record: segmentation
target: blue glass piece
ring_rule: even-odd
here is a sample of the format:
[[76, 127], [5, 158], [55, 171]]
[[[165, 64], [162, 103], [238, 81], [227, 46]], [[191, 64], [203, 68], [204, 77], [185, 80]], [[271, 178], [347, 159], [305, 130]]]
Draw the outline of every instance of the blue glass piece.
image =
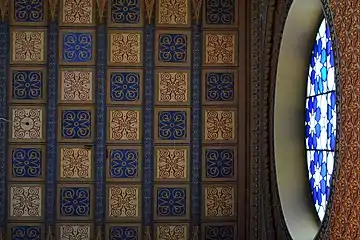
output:
[[319, 28], [313, 48], [312, 55], [309, 65], [309, 74], [307, 82], [307, 91], [305, 121], [305, 139], [307, 151], [307, 161], [310, 187], [312, 195], [313, 202], [320, 220], [324, 218], [327, 203], [329, 198], [334, 161], [334, 155], [336, 140], [336, 98], [334, 68], [334, 60], [330, 30], [324, 18]]

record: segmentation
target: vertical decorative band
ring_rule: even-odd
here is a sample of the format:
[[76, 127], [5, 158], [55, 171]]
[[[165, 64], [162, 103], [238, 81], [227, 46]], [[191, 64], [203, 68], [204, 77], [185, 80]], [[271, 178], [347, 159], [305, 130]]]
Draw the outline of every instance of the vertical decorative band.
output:
[[[8, 23], [2, 22], [0, 25], [0, 117], [7, 118], [8, 114], [7, 107], [7, 72], [9, 57], [10, 42], [9, 37], [9, 28]], [[0, 124], [0, 224], [5, 226], [6, 222], [6, 195], [7, 197], [6, 190], [6, 161], [7, 128], [8, 123], [2, 121]]]
[[106, 141], [105, 137], [106, 129], [106, 101], [105, 96], [106, 84], [105, 80], [106, 76], [105, 71], [106, 73], [106, 28], [105, 24], [100, 24], [97, 28], [97, 53], [96, 76], [96, 140], [96, 144], [95, 148], [96, 156], [95, 162], [96, 166], [96, 210], [96, 224], [101, 225], [104, 219], [105, 193], [104, 169], [106, 158]]
[[192, 155], [191, 190], [191, 212], [192, 226], [197, 226], [200, 222], [200, 217], [201, 201], [200, 197], [201, 191], [200, 185], [201, 147], [201, 65], [201, 28], [199, 24], [193, 24], [192, 31], [192, 44], [193, 48], [192, 55], [192, 70], [191, 79], [192, 87], [191, 85], [192, 93], [192, 142], [191, 149]]
[[58, 84], [58, 40], [58, 25], [56, 21], [52, 21], [49, 25], [48, 34], [48, 64], [47, 68], [48, 80], [48, 90], [47, 92], [48, 96], [46, 132], [46, 153], [47, 159], [46, 192], [46, 222], [50, 225], [55, 223], [56, 212], [55, 211], [56, 207], [55, 200], [56, 193], [57, 157], [57, 124]]
[[153, 137], [153, 123], [154, 125], [153, 117], [154, 111], [153, 113], [154, 98], [153, 100], [154, 92], [154, 58], [154, 28], [153, 24], [147, 24], [145, 28], [145, 76], [144, 87], [145, 91], [143, 128], [144, 156], [144, 167], [143, 182], [144, 186], [143, 193], [144, 198], [143, 201], [144, 213], [143, 217], [145, 226], [151, 226], [153, 219], [152, 220], [153, 199], [152, 194], [153, 196], [153, 160], [154, 162], [153, 153], [154, 142]]

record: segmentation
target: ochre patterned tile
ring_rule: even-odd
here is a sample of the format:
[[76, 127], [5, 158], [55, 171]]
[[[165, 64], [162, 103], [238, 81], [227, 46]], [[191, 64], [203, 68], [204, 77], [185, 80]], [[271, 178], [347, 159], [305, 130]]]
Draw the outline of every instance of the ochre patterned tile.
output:
[[75, 239], [88, 240], [92, 240], [94, 235], [94, 227], [92, 224], [86, 223], [59, 223], [61, 224], [57, 224], [56, 229], [57, 227], [57, 239], [62, 240], [71, 240]]
[[90, 26], [95, 24], [96, 15], [94, 10], [95, 4], [94, 0], [60, 0], [60, 25], [65, 26]]
[[44, 29], [39, 29], [35, 30], [20, 28], [12, 28], [10, 50], [11, 48], [11, 60], [10, 58], [11, 63], [24, 64], [45, 64], [46, 62], [47, 46], [46, 41], [47, 31]]
[[10, 70], [9, 76], [11, 84], [9, 84], [10, 88], [9, 95], [9, 101], [16, 103], [45, 103], [47, 98], [46, 97], [46, 78], [47, 80], [46, 71], [46, 67], [38, 67], [11, 67]]
[[78, 184], [71, 183], [67, 184], [58, 184], [57, 197], [57, 214], [59, 220], [70, 220], [68, 221], [74, 220], [78, 221], [79, 220], [89, 220], [93, 219], [94, 214], [93, 210], [94, 204], [93, 199], [94, 193], [93, 186], [89, 184]]
[[228, 219], [228, 218], [232, 219], [236, 218], [237, 213], [236, 210], [237, 209], [236, 186], [235, 184], [217, 184], [211, 183], [213, 184], [203, 184], [203, 218], [221, 218]]
[[154, 129], [155, 141], [157, 143], [172, 143], [170, 144], [179, 143], [186, 143], [190, 141], [190, 108], [156, 108], [155, 111], [154, 121], [155, 123]]
[[121, 108], [108, 108], [107, 114], [107, 118], [108, 124], [107, 123], [108, 132], [107, 137], [109, 142], [124, 142], [128, 143], [135, 142], [141, 142], [142, 128], [141, 129], [142, 123], [141, 108]]
[[222, 222], [218, 223], [214, 222], [215, 223], [203, 223], [201, 229], [202, 229], [202, 233], [201, 234], [203, 239], [209, 240], [211, 239], [232, 240], [236, 240], [238, 239], [237, 234], [237, 223], [235, 222]]
[[142, 197], [141, 194], [140, 186], [136, 185], [107, 185], [107, 213], [106, 215], [109, 220], [119, 220], [124, 221], [128, 220], [130, 221], [139, 220], [141, 217], [141, 207], [142, 209], [141, 200]]
[[47, 9], [47, 1], [45, 0], [26, 1], [22, 0], [13, 0], [7, 2], [10, 3], [10, 7], [11, 11], [9, 11], [10, 17], [10, 22], [12, 25], [43, 26], [47, 25], [48, 14]]
[[222, 28], [237, 27], [238, 23], [238, 2], [240, 2], [236, 0], [220, 1], [206, 0], [202, 2], [204, 6], [203, 26], [206, 28]]
[[8, 174], [8, 180], [13, 181], [22, 181], [26, 182], [35, 181], [43, 181], [45, 178], [45, 168], [46, 164], [45, 160], [46, 156], [45, 147], [44, 145], [33, 145], [29, 146], [25, 142], [24, 145], [11, 145], [9, 148]]
[[44, 192], [43, 185], [37, 184], [10, 184], [8, 192], [8, 218], [11, 220], [41, 220], [44, 216], [44, 200], [43, 202]]
[[191, 35], [190, 31], [184, 30], [159, 30], [155, 32], [155, 66], [175, 66], [190, 67], [191, 63]]
[[189, 147], [185, 147], [179, 146], [178, 147], [172, 146], [167, 147], [163, 146], [161, 147], [155, 147], [155, 177], [156, 181], [188, 181], [190, 173], [189, 174], [190, 168], [189, 164], [190, 160], [190, 151]]
[[20, 223], [16, 222], [18, 223], [8, 223], [7, 226], [7, 234], [8, 238], [5, 238], [10, 240], [19, 239], [17, 240], [24, 239], [34, 239], [38, 240], [45, 239], [45, 229], [43, 224], [39, 223], [35, 223], [31, 222], [32, 223], [26, 222]]
[[143, 69], [130, 69], [112, 68], [108, 70], [107, 77], [107, 103], [110, 104], [140, 105], [141, 105], [143, 96], [144, 95], [143, 88]]
[[59, 29], [59, 60], [60, 64], [65, 65], [95, 65], [95, 51], [96, 41], [95, 30], [89, 29], [79, 29], [76, 28], [72, 29]]
[[204, 31], [204, 38], [203, 65], [208, 66], [236, 66], [238, 63], [238, 41], [237, 37], [238, 33], [235, 31]]
[[177, 27], [189, 27], [191, 23], [191, 11], [190, 4], [189, 0], [158, 0], [157, 3], [157, 7], [156, 22], [158, 26]]
[[157, 223], [159, 224], [155, 224], [155, 231], [156, 231], [155, 235], [157, 240], [186, 240], [190, 239], [189, 230], [189, 224], [183, 223], [170, 223], [172, 224], [166, 223]]
[[143, 39], [143, 32], [140, 30], [108, 30], [109, 34], [108, 38], [109, 42], [108, 53], [108, 64], [112, 66], [142, 66], [143, 62], [143, 45], [142, 47]]
[[236, 108], [205, 108], [203, 111], [203, 133], [204, 135], [203, 140], [206, 142], [236, 142], [237, 136], [237, 125], [236, 127], [237, 119], [237, 112]]
[[58, 135], [59, 141], [64, 142], [91, 142], [94, 137], [94, 121], [95, 115], [94, 111], [92, 107], [82, 106], [75, 107], [73, 106], [67, 106], [65, 107], [59, 107], [59, 111], [58, 115], [59, 119], [58, 127], [59, 129]]
[[172, 185], [166, 184], [168, 185], [155, 185], [154, 190], [154, 195], [155, 199], [154, 206], [154, 215], [155, 220], [184, 220], [189, 218], [190, 212], [190, 189], [188, 185], [182, 184], [176, 185]]
[[121, 240], [124, 239], [124, 240], [128, 239], [141, 240], [143, 235], [141, 224], [135, 223], [127, 223], [117, 222], [119, 223], [106, 224], [105, 227], [105, 239], [111, 239], [115, 240], [117, 239]]
[[191, 85], [190, 80], [190, 70], [166, 69], [157, 69], [155, 75], [155, 98], [156, 104], [164, 104], [169, 105], [173, 104], [178, 105], [190, 105], [190, 89]]
[[95, 73], [94, 69], [88, 68], [61, 68], [59, 71], [59, 85], [60, 91], [59, 98], [59, 102], [70, 103], [83, 103], [85, 102], [90, 103], [94, 101], [95, 88], [94, 84], [95, 80]]
[[30, 142], [34, 142], [45, 141], [45, 136], [44, 125], [45, 121], [44, 112], [44, 107], [26, 106], [14, 106], [10, 108], [10, 113], [12, 124], [9, 125], [10, 129], [10, 141], [15, 142], [19, 142], [23, 141]]
[[141, 0], [110, 0], [108, 4], [108, 12], [107, 10], [108, 16], [107, 18], [108, 22], [108, 26], [113, 27], [142, 27], [144, 24], [144, 7], [145, 1]]
[[106, 173], [107, 181], [124, 181], [128, 182], [133, 181], [141, 181], [141, 172], [142, 158], [143, 160], [141, 148], [140, 146], [132, 147], [134, 146], [107, 146], [107, 164]]
[[93, 157], [92, 148], [86, 148], [82, 145], [77, 146], [71, 145], [67, 146], [61, 145], [59, 149], [59, 162], [58, 160], [59, 166], [58, 165], [59, 173], [59, 180], [64, 181], [84, 181], [89, 180], [93, 178]]

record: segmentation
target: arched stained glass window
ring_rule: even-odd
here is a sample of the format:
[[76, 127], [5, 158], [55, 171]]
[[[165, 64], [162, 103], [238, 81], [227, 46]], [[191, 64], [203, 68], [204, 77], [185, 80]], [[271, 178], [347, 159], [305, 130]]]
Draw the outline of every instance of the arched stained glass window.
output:
[[306, 117], [305, 121], [306, 137], [307, 161], [309, 173], [309, 178], [313, 202], [321, 222], [324, 218], [327, 202], [329, 197], [333, 170], [336, 132], [336, 99], [334, 71], [334, 61], [332, 43], [329, 28], [325, 19], [322, 22], [318, 31], [312, 53], [307, 84], [306, 111]]

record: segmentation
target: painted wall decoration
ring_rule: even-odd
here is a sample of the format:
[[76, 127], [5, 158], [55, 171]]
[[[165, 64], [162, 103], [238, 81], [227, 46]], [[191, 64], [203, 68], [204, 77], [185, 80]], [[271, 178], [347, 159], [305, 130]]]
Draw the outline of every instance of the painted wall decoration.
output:
[[10, 119], [8, 130], [0, 129], [1, 144], [6, 145], [6, 160], [0, 168], [1, 194], [0, 208], [1, 224], [7, 228], [7, 237], [13, 239], [43, 239], [47, 236], [56, 239], [130, 239], [202, 239], [237, 239], [238, 199], [239, 136], [238, 132], [239, 102], [239, 32], [238, 1], [141, 0], [88, 0], [30, 1], [13, 0], [9, 6], [8, 19], [1, 24], [1, 43], [11, 48], [9, 53], [0, 55], [2, 63], [0, 79], [8, 86], [0, 90], [8, 99], [1, 99], [0, 113]]

